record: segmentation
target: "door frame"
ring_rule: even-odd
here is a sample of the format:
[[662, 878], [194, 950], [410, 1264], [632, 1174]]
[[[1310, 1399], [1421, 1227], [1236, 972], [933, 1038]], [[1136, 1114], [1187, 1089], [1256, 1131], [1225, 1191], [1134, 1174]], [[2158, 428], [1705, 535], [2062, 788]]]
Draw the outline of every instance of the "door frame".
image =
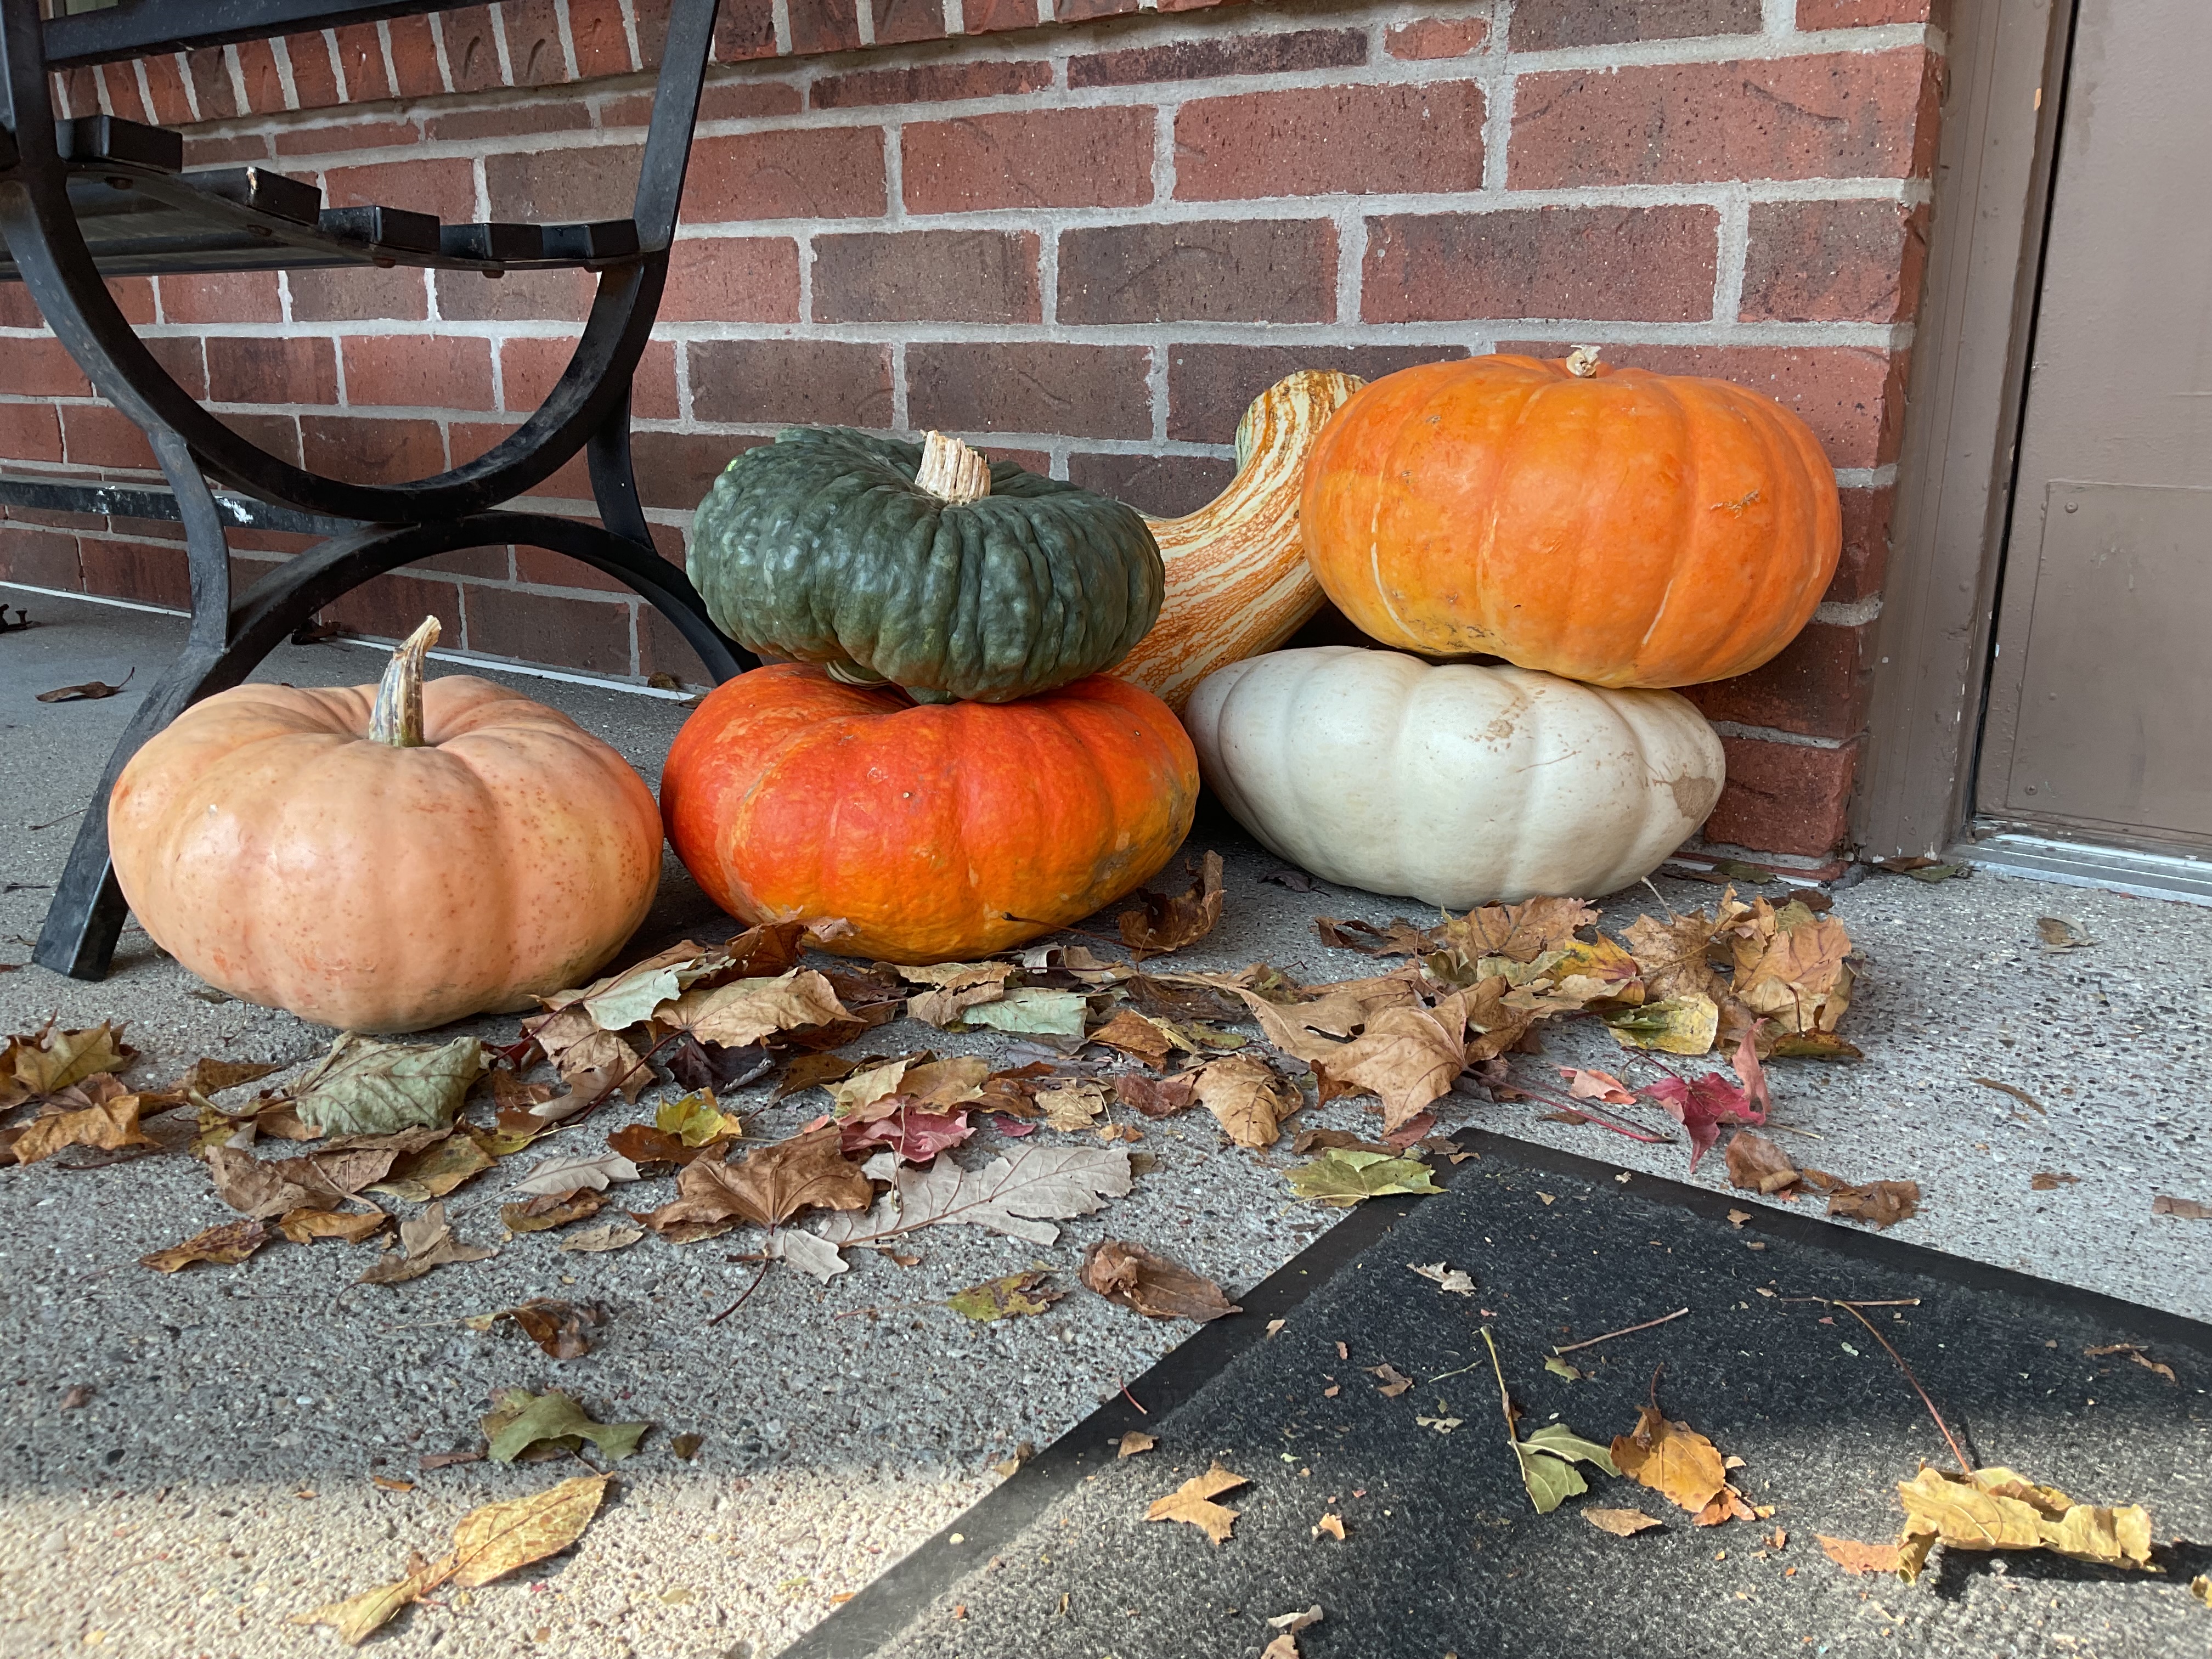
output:
[[1913, 332], [1902, 450], [1898, 461], [1888, 570], [1875, 635], [1872, 696], [1851, 823], [1862, 857], [1942, 856], [1967, 832], [2014, 489], [2016, 453], [2042, 276], [2056, 155], [2078, 0], [1952, 0], [1946, 37], [1946, 76], [1924, 286]]

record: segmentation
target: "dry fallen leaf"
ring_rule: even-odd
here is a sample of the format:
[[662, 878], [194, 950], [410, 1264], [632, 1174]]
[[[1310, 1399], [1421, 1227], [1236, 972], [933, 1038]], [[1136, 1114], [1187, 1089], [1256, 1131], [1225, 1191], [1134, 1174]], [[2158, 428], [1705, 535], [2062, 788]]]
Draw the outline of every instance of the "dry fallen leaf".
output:
[[457, 1239], [445, 1218], [443, 1202], [430, 1204], [418, 1217], [399, 1223], [400, 1253], [386, 1255], [361, 1276], [357, 1283], [394, 1284], [410, 1281], [440, 1266], [490, 1258], [498, 1253], [494, 1249], [468, 1246]]
[[1894, 1543], [1870, 1543], [1816, 1534], [1816, 1540], [1830, 1559], [1850, 1576], [1863, 1576], [1894, 1572], [1898, 1570], [1899, 1549]]
[[12, 1150], [18, 1164], [28, 1165], [74, 1146], [112, 1152], [126, 1146], [155, 1145], [139, 1127], [139, 1118], [149, 1097], [135, 1094], [102, 1091], [106, 1097], [82, 1109], [52, 1113], [35, 1119], [15, 1140]]
[[1287, 1184], [1302, 1197], [1335, 1207], [1347, 1207], [1376, 1196], [1431, 1194], [1443, 1191], [1434, 1183], [1429, 1166], [1417, 1160], [1398, 1158], [1381, 1150], [1331, 1148], [1316, 1159], [1286, 1171]]
[[61, 1030], [52, 1020], [36, 1034], [9, 1036], [0, 1046], [0, 1109], [37, 1100], [104, 1073], [120, 1074], [127, 1070], [137, 1051], [120, 1042], [123, 1026], [106, 1022], [90, 1028]]
[[1228, 1300], [1216, 1283], [1132, 1242], [1108, 1238], [1092, 1244], [1085, 1252], [1080, 1274], [1082, 1284], [1115, 1303], [1152, 1319], [1186, 1318], [1202, 1323], [1242, 1310]]
[[840, 1211], [866, 1210], [872, 1201], [872, 1188], [860, 1168], [842, 1156], [839, 1127], [830, 1125], [753, 1150], [741, 1161], [724, 1164], [703, 1159], [687, 1165], [678, 1178], [678, 1197], [641, 1219], [664, 1235], [678, 1230], [692, 1237], [703, 1236], [696, 1230], [739, 1223], [773, 1229], [808, 1206]]
[[2044, 917], [2038, 920], [2036, 927], [2040, 945], [2045, 951], [2057, 952], [2087, 946], [2097, 942], [2076, 924], [2061, 918]]
[[1079, 1133], [1090, 1129], [1104, 1109], [1109, 1095], [1106, 1085], [1091, 1079], [1068, 1079], [1042, 1085], [1036, 1090], [1035, 1101], [1048, 1127], [1064, 1133]]
[[301, 1208], [287, 1212], [277, 1218], [278, 1228], [290, 1242], [305, 1244], [319, 1238], [335, 1239], [349, 1243], [361, 1243], [381, 1229], [391, 1218], [380, 1209], [361, 1212]]
[[830, 982], [818, 971], [796, 969], [775, 977], [740, 980], [711, 988], [690, 990], [655, 1012], [654, 1018], [672, 1029], [687, 1031], [700, 1041], [732, 1048], [747, 1047], [774, 1033], [853, 1019], [853, 1012], [842, 1003]]
[[1443, 1261], [1424, 1265], [1407, 1263], [1410, 1270], [1437, 1285], [1443, 1291], [1474, 1296], [1476, 1287], [1470, 1275], [1462, 1269], [1451, 1268]]
[[1134, 1073], [1117, 1075], [1114, 1079], [1115, 1099], [1146, 1117], [1157, 1119], [1176, 1115], [1197, 1103], [1197, 1079], [1194, 1073], [1186, 1073], [1176, 1076], [1154, 1079]]
[[1183, 1522], [1200, 1528], [1217, 1548], [1231, 1536], [1238, 1512], [1211, 1501], [1213, 1498], [1248, 1484], [1247, 1479], [1229, 1471], [1215, 1462], [1206, 1474], [1191, 1477], [1173, 1493], [1152, 1502], [1146, 1513], [1146, 1521]]
[[480, 1419], [490, 1461], [503, 1464], [578, 1448], [587, 1440], [607, 1459], [617, 1462], [635, 1453], [652, 1423], [646, 1421], [605, 1424], [593, 1420], [573, 1398], [558, 1389], [536, 1395], [523, 1388], [507, 1388], [494, 1391], [492, 1412]]
[[510, 1321], [551, 1358], [562, 1359], [579, 1358], [591, 1352], [592, 1344], [585, 1332], [605, 1326], [611, 1317], [606, 1309], [599, 1304], [580, 1304], [551, 1298], [534, 1297], [520, 1305], [462, 1322], [471, 1329], [487, 1329], [501, 1321]]
[[167, 1273], [198, 1262], [229, 1265], [244, 1261], [273, 1237], [264, 1221], [251, 1218], [205, 1230], [181, 1243], [140, 1258], [142, 1265]]
[[1369, 1369], [1370, 1374], [1381, 1378], [1376, 1390], [1387, 1398], [1395, 1398], [1403, 1394], [1413, 1386], [1412, 1380], [1401, 1373], [1388, 1362]]
[[1115, 1048], [1155, 1070], [1162, 1069], [1176, 1046], [1173, 1038], [1158, 1022], [1133, 1009], [1126, 1007], [1118, 1011], [1111, 1020], [1087, 1035], [1086, 1042]]
[[1197, 1095], [1235, 1144], [1256, 1150], [1270, 1147], [1280, 1138], [1280, 1121], [1300, 1106], [1302, 1101], [1265, 1062], [1244, 1054], [1232, 1054], [1214, 1060], [1187, 1075], [1194, 1078]]
[[1771, 1196], [1797, 1184], [1801, 1173], [1773, 1140], [1746, 1129], [1731, 1137], [1726, 1154], [1728, 1173], [1732, 1186]]
[[1302, 1659], [1295, 1638], [1297, 1633], [1320, 1621], [1323, 1616], [1322, 1608], [1316, 1605], [1307, 1610], [1280, 1615], [1267, 1620], [1267, 1623], [1279, 1632], [1261, 1652], [1261, 1659]]
[[44, 703], [58, 703], [84, 700], [101, 700], [118, 695], [135, 674], [135, 666], [126, 673], [125, 682], [112, 684], [95, 680], [62, 687], [36, 694], [35, 700]]
[[539, 1194], [520, 1203], [503, 1204], [500, 1217], [510, 1233], [518, 1234], [553, 1230], [599, 1213], [606, 1201], [601, 1194], [586, 1187], [565, 1192]]
[[1041, 1315], [1067, 1293], [1044, 1286], [1051, 1275], [1049, 1270], [1034, 1270], [1005, 1276], [964, 1289], [948, 1298], [945, 1306], [977, 1322], [992, 1322], [1011, 1316]]
[[1912, 1480], [1898, 1484], [1907, 1516], [1897, 1546], [1899, 1576], [1909, 1583], [1917, 1577], [1935, 1543], [1974, 1551], [2034, 1549], [2116, 1567], [2150, 1570], [2150, 1517], [2141, 1506], [2100, 1507], [2076, 1504], [2057, 1489], [2034, 1484], [2008, 1468], [1988, 1467], [1961, 1476], [1924, 1465]]
[[1153, 1450], [1158, 1443], [1156, 1437], [1139, 1430], [1132, 1429], [1125, 1431], [1115, 1443], [1117, 1448], [1117, 1461]]
[[1621, 1473], [1639, 1481], [1694, 1516], [1698, 1525], [1716, 1524], [1734, 1516], [1748, 1519], [1750, 1511], [1729, 1482], [1723, 1458], [1711, 1441], [1683, 1423], [1670, 1421], [1656, 1407], [1639, 1407], [1639, 1422], [1632, 1433], [1613, 1438], [1611, 1456]]
[[562, 1240], [558, 1248], [564, 1252], [600, 1253], [626, 1248], [645, 1237], [645, 1229], [623, 1222], [609, 1222], [570, 1234]]
[[2033, 1191], [2055, 1191], [2066, 1185], [2078, 1184], [2079, 1177], [2070, 1173], [2041, 1171], [2032, 1174], [2030, 1186]]
[[1396, 1129], [1448, 1092], [1469, 1060], [1465, 1036], [1472, 993], [1460, 990], [1441, 999], [1431, 1007], [1408, 1006], [1385, 1008], [1369, 1020], [1362, 1034], [1315, 1065], [1334, 1090], [1371, 1092], [1382, 1101], [1385, 1132]]
[[2171, 1215], [2179, 1218], [2194, 1220], [2212, 1219], [2212, 1206], [2191, 1200], [2168, 1195], [2155, 1195], [2153, 1200], [2151, 1209], [2154, 1215]]
[[462, 1036], [440, 1047], [399, 1044], [344, 1031], [325, 1056], [292, 1081], [287, 1091], [301, 1121], [328, 1135], [384, 1134], [414, 1127], [445, 1128], [452, 1124], [466, 1093], [487, 1067], [482, 1043], [473, 1036]]
[[1311, 1536], [1317, 1539], [1325, 1534], [1342, 1542], [1346, 1537], [1346, 1525], [1340, 1516], [1334, 1512], [1324, 1514], [1311, 1529]]
[[1169, 953], [1206, 936], [1219, 922], [1224, 900], [1222, 861], [1217, 853], [1207, 851], [1194, 884], [1184, 893], [1164, 897], [1147, 891], [1140, 895], [1145, 908], [1121, 913], [1118, 927], [1123, 943], [1133, 951], [1153, 953]]
[[1580, 1511], [1584, 1519], [1601, 1530], [1620, 1537], [1628, 1537], [1646, 1529], [1662, 1525], [1660, 1520], [1633, 1508], [1606, 1508], [1587, 1507]]
[[2178, 1383], [2178, 1377], [2170, 1365], [2152, 1359], [2139, 1345], [2122, 1343], [2086, 1347], [2083, 1351], [2085, 1357], [2104, 1357], [2114, 1354], [2125, 1354], [2136, 1364], [2161, 1376], [2170, 1383]]

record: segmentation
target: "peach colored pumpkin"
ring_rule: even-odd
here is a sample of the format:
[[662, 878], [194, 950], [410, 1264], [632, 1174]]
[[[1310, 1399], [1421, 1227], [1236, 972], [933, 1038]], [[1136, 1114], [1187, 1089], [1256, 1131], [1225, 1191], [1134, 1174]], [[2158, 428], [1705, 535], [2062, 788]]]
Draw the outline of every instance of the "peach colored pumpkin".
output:
[[[191, 706], [136, 754], [118, 778], [107, 810], [112, 859], [126, 900], [155, 941], [204, 981], [246, 1001], [283, 1008], [319, 1024], [364, 1031], [418, 1030], [476, 1013], [525, 1008], [532, 995], [584, 983], [637, 927], [658, 889], [662, 833], [653, 794], [621, 755], [557, 712], [484, 680], [459, 675], [422, 683], [421, 656], [436, 634], [428, 622], [397, 655], [383, 687], [319, 689], [245, 684]], [[369, 735], [387, 708], [385, 735]]]

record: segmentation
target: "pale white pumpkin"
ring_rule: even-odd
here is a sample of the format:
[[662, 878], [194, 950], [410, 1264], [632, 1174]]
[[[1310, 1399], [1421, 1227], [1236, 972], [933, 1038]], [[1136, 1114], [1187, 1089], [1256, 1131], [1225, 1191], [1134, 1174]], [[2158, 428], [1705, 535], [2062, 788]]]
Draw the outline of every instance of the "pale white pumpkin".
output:
[[1222, 667], [1199, 684], [1182, 712], [1206, 782], [1240, 823], [1275, 854], [1328, 880], [1454, 908], [1546, 895], [1597, 896], [1632, 884], [1659, 866], [1708, 816], [1723, 787], [1725, 757], [1719, 740], [1692, 704], [1670, 690], [1596, 689], [1531, 669], [1431, 664], [1411, 655], [1380, 649], [1330, 646], [1259, 655]]

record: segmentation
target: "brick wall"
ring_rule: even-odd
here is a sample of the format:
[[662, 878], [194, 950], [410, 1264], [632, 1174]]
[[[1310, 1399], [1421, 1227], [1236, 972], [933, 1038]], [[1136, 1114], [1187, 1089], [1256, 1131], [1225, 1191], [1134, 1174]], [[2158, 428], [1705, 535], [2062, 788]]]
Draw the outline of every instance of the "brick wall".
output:
[[[1846, 556], [1814, 624], [1765, 670], [1692, 694], [1724, 735], [1732, 781], [1706, 832], [1715, 843], [1819, 859], [1840, 842], [1860, 738], [1925, 218], [1942, 41], [1923, 0], [1498, 0], [1492, 4], [1218, 4], [1160, 0], [727, 0], [702, 114], [667, 302], [635, 386], [640, 478], [666, 555], [680, 559], [688, 512], [729, 455], [792, 421], [958, 431], [1005, 455], [1165, 513], [1201, 503], [1230, 476], [1234, 422], [1253, 393], [1296, 366], [1340, 367], [1369, 375], [1447, 356], [1601, 343], [1610, 362], [1721, 376], [1771, 392], [1805, 417], [1826, 447], [1844, 490]], [[604, 216], [626, 211], [666, 0], [509, 0], [509, 3], [79, 73], [64, 88], [70, 105], [184, 127], [193, 166], [258, 161], [320, 184], [334, 204], [378, 201], [458, 219]], [[123, 283], [117, 289], [180, 378], [275, 448], [344, 477], [410, 477], [479, 453], [536, 404], [562, 365], [590, 295], [577, 275], [433, 276], [399, 270]], [[335, 608], [344, 627], [387, 636], [434, 611], [465, 649], [624, 676], [701, 673], [671, 629], [584, 568], [532, 550], [471, 550], [382, 580]], [[151, 466], [136, 430], [94, 398], [17, 290], [0, 289], [0, 453], [16, 465], [125, 471]], [[22, 515], [0, 527], [0, 579], [180, 605], [185, 582], [173, 529]], [[241, 577], [296, 545], [265, 535], [239, 538]], [[544, 505], [580, 511], [580, 465], [550, 481]]]

